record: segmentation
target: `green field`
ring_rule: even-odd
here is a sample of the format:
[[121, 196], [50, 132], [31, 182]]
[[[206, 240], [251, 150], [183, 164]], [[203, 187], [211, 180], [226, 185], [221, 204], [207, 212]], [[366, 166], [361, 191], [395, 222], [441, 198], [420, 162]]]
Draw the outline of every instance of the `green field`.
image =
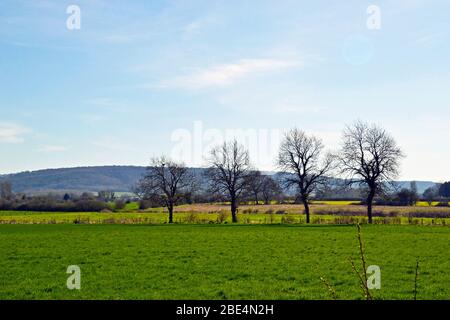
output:
[[[352, 256], [358, 261], [358, 245], [355, 226], [296, 225], [84, 225], [63, 224], [59, 225], [0, 225], [0, 299], [329, 299], [326, 287], [320, 281], [320, 276], [325, 276], [334, 285], [339, 299], [362, 299], [357, 279], [352, 272], [348, 257]], [[450, 299], [450, 227], [381, 225], [363, 225], [368, 264], [381, 266], [381, 290], [373, 290], [376, 299], [411, 299], [413, 295], [415, 263], [418, 256], [421, 260], [418, 293], [418, 299]], [[67, 290], [66, 285], [66, 270], [69, 265], [81, 266], [81, 290]]]

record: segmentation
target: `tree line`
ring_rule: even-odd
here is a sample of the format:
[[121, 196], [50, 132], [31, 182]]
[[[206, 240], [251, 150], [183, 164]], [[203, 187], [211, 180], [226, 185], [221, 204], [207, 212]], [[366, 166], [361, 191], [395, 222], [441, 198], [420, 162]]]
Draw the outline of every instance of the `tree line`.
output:
[[[269, 204], [274, 201], [281, 203], [303, 203], [306, 221], [310, 223], [310, 204], [312, 199], [362, 199], [367, 208], [368, 222], [372, 223], [372, 209], [375, 197], [378, 205], [413, 205], [420, 199], [415, 182], [408, 188], [398, 188], [392, 181], [398, 177], [400, 162], [403, 155], [392, 136], [379, 126], [362, 122], [357, 122], [344, 128], [340, 150], [333, 152], [326, 150], [321, 139], [296, 128], [289, 130], [282, 139], [277, 157], [275, 161], [280, 172], [275, 175], [264, 175], [251, 164], [248, 150], [235, 140], [225, 142], [210, 150], [206, 168], [199, 177], [198, 171], [163, 156], [153, 158], [144, 175], [132, 190], [140, 202], [140, 208], [145, 209], [151, 206], [165, 206], [169, 214], [169, 222], [173, 223], [173, 213], [176, 205], [184, 203], [200, 203], [223, 202], [229, 203], [233, 223], [237, 222], [238, 204], [248, 202]], [[28, 196], [24, 194], [14, 195], [10, 182], [4, 181], [0, 183], [0, 210], [47, 211], [97, 211], [120, 210], [124, 208], [126, 203], [137, 199], [117, 197], [113, 191], [100, 191], [97, 195], [86, 193], [80, 194], [51, 195]], [[450, 181], [427, 188], [421, 198], [431, 204], [437, 199], [450, 197]], [[444, 200], [441, 205], [449, 205]], [[205, 180], [207, 185], [204, 189]]]
[[[400, 160], [404, 155], [392, 136], [382, 128], [376, 125], [358, 121], [344, 129], [341, 149], [336, 154], [325, 150], [322, 140], [297, 128], [289, 130], [283, 137], [276, 162], [279, 169], [286, 174], [281, 182], [283, 188], [293, 188], [303, 204], [307, 223], [310, 223], [310, 198], [335, 175], [344, 176], [347, 186], [358, 185], [364, 189], [367, 208], [368, 223], [372, 223], [372, 209], [375, 196], [385, 192], [388, 186], [399, 175]], [[230, 209], [233, 222], [237, 222], [237, 214], [239, 201], [246, 190], [258, 190], [260, 183], [257, 172], [251, 163], [248, 150], [233, 139], [215, 147], [210, 151], [205, 177], [209, 184], [209, 191], [226, 199], [230, 204]], [[173, 208], [183, 196], [195, 189], [195, 179], [185, 165], [162, 156], [152, 159], [146, 174], [140, 181], [136, 189], [144, 198], [160, 199], [169, 210], [169, 223], [173, 222]]]

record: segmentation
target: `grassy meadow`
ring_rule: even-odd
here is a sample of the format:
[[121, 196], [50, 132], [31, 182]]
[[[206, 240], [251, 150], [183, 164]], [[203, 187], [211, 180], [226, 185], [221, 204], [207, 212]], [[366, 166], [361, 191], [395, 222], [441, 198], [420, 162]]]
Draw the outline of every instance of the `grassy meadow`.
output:
[[[335, 289], [339, 299], [362, 299], [357, 277], [353, 272], [348, 258], [352, 256], [359, 266], [358, 244], [355, 223], [362, 223], [368, 263], [380, 266], [382, 274], [382, 289], [372, 292], [376, 299], [412, 299], [416, 259], [421, 259], [418, 299], [448, 299], [450, 295], [450, 258], [450, 208], [419, 205], [412, 207], [375, 207], [374, 225], [366, 225], [365, 207], [353, 202], [317, 202], [312, 205], [312, 225], [306, 225], [302, 206], [294, 204], [240, 205], [237, 224], [232, 225], [228, 204], [203, 204], [176, 206], [173, 225], [167, 225], [168, 216], [164, 208], [139, 209], [137, 203], [128, 203], [124, 209], [104, 212], [44, 212], [0, 211], [0, 299], [330, 299], [329, 292], [319, 277], [325, 277]], [[82, 290], [68, 290], [66, 287], [68, 265], [81, 266]]]
[[[336, 290], [339, 299], [361, 299], [359, 284], [347, 258], [353, 257], [359, 266], [358, 245], [355, 226], [301, 225], [73, 225], [0, 225], [0, 299], [329, 299], [327, 289], [320, 280], [321, 276], [326, 277]], [[415, 265], [417, 257], [421, 260], [418, 292], [418, 299], [448, 299], [450, 295], [449, 253], [450, 243], [450, 229], [445, 227], [383, 225], [363, 225], [363, 232], [368, 264], [375, 264], [381, 267], [381, 290], [374, 290], [373, 295], [378, 299], [412, 299], [413, 295]], [[67, 290], [66, 285], [68, 265], [78, 265], [81, 269], [81, 290]]]

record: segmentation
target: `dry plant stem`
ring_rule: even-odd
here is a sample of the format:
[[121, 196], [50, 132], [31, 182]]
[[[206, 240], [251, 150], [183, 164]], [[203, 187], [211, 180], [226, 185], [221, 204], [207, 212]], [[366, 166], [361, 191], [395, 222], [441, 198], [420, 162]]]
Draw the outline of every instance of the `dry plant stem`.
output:
[[365, 282], [367, 283], [367, 282], [366, 263], [364, 253], [364, 245], [362, 239], [361, 233], [361, 229], [360, 224], [357, 224], [358, 236], [359, 245], [360, 255], [362, 266], [364, 272], [363, 273]]
[[419, 259], [417, 259], [416, 264], [415, 274], [414, 291], [414, 300], [417, 300], [417, 292], [418, 284], [419, 268]]
[[362, 290], [363, 294], [363, 295], [367, 300], [367, 294], [366, 285], [364, 282], [364, 280], [360, 273], [357, 269], [352, 258], [350, 256], [349, 260], [351, 264], [352, 268], [352, 269], [358, 277], [359, 278], [360, 286]]
[[367, 300], [372, 300], [372, 295], [371, 297], [370, 291], [367, 285], [367, 275], [366, 270], [367, 270], [366, 266], [366, 262], [364, 254], [364, 244], [362, 239], [361, 230], [361, 226], [357, 223], [357, 228], [358, 232], [357, 234], [359, 243], [359, 247], [360, 255], [362, 266], [362, 277], [360, 272], [358, 272], [354, 263], [353, 260], [350, 259], [351, 264], [354, 271], [358, 275], [364, 295]]
[[333, 300], [337, 300], [337, 295], [335, 290], [326, 278], [321, 276], [320, 279], [322, 283], [326, 286], [330, 295]]

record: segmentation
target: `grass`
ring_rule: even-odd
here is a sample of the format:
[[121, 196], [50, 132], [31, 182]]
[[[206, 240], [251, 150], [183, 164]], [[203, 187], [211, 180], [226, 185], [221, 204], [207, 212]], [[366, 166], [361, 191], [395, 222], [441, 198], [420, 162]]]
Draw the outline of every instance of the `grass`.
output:
[[[0, 225], [0, 299], [328, 299], [329, 295], [320, 278], [325, 277], [335, 289], [338, 299], [361, 299], [360, 288], [348, 261], [349, 256], [358, 259], [358, 243], [355, 226], [255, 225]], [[375, 225], [362, 227], [368, 264], [380, 265], [382, 275], [382, 289], [372, 292], [375, 299], [413, 299], [416, 258], [421, 260], [417, 299], [448, 299], [450, 295], [449, 253], [450, 231], [448, 227]], [[81, 290], [67, 290], [66, 285], [66, 270], [69, 265], [81, 266]]]

